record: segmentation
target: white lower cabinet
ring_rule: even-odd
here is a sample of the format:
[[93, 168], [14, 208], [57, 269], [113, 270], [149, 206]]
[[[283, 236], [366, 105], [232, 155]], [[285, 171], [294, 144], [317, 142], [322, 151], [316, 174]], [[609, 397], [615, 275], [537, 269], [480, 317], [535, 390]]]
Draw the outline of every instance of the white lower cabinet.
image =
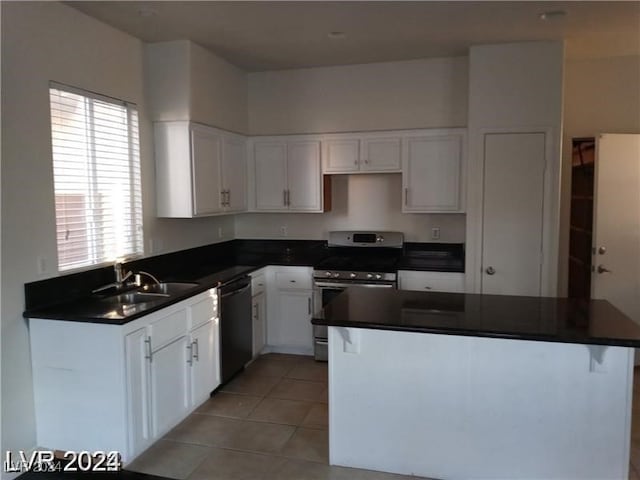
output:
[[266, 344], [266, 330], [267, 308], [266, 295], [267, 297], [267, 284], [266, 277], [267, 267], [251, 273], [252, 281], [252, 324], [253, 332], [252, 355], [254, 359], [263, 352]]
[[191, 390], [190, 407], [197, 407], [208, 399], [211, 393], [220, 383], [218, 348], [218, 339], [216, 321], [208, 322], [193, 330], [190, 336], [191, 343], [188, 352], [191, 357], [189, 364], [190, 382]]
[[415, 271], [407, 270], [400, 270], [398, 273], [398, 288], [401, 290], [408, 290], [428, 292], [443, 292], [464, 293], [465, 289], [465, 273], [449, 272]]
[[313, 350], [313, 340], [311, 320], [313, 302], [312, 279], [312, 267], [290, 267], [269, 267], [268, 282], [268, 292], [267, 347], [269, 351], [288, 353], [311, 354]]
[[219, 331], [217, 290], [212, 289], [123, 325], [30, 318], [29, 323], [38, 445], [43, 448], [80, 451], [118, 451], [124, 463], [130, 462], [209, 397], [210, 393], [219, 385]]
[[189, 375], [187, 357], [188, 337], [184, 335], [154, 352], [149, 360], [149, 367], [151, 410], [151, 424], [152, 436], [156, 438], [167, 432], [172, 427], [185, 417], [189, 409]]

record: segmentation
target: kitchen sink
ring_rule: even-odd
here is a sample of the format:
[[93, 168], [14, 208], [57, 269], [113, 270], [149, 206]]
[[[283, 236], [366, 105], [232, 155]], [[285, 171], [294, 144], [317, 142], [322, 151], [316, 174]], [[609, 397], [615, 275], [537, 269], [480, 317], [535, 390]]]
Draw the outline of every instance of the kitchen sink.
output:
[[197, 283], [185, 282], [163, 282], [156, 284], [151, 284], [145, 285], [136, 291], [136, 295], [147, 296], [172, 296], [178, 294], [180, 294], [197, 286]]
[[108, 315], [114, 315], [119, 318], [143, 311], [174, 296], [179, 295], [197, 286], [197, 283], [183, 282], [160, 282], [162, 283], [147, 284], [130, 291], [105, 296], [99, 299], [100, 304], [109, 309]]

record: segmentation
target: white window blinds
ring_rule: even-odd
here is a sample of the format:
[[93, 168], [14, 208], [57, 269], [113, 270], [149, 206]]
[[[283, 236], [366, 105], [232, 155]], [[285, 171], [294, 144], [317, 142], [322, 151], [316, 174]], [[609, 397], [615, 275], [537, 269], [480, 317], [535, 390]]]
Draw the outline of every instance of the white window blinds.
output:
[[96, 265], [124, 257], [143, 253], [138, 117], [135, 105], [91, 93], [51, 83], [50, 90], [53, 165], [57, 235], [58, 265], [60, 271]]

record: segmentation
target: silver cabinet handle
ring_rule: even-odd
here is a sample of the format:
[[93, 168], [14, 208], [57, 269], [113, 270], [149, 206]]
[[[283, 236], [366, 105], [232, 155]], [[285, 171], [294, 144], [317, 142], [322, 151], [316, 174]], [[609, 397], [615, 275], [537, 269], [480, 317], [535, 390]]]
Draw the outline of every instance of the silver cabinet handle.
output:
[[224, 206], [226, 205], [226, 192], [227, 191], [223, 190], [221, 192], [221, 205]]
[[408, 188], [405, 188], [404, 190], [405, 196], [404, 200], [405, 206], [408, 206]]
[[308, 314], [311, 315], [312, 313], [312, 304], [311, 306], [312, 301], [311, 297], [308, 297]]
[[193, 364], [193, 347], [192, 349], [193, 344], [189, 344], [186, 346], [187, 352], [188, 350], [187, 365], [188, 363], [191, 367]]
[[613, 272], [602, 265], [598, 265], [596, 270], [598, 274], [607, 273], [611, 273]]
[[490, 266], [485, 270], [488, 275], [494, 275], [496, 271], [495, 270], [492, 266]]
[[287, 206], [290, 206], [291, 205], [290, 198], [290, 190], [288, 189], [286, 190], [287, 194]]
[[283, 191], [283, 200], [284, 206], [287, 206], [287, 191], [285, 188]]
[[152, 357], [153, 357], [151, 341], [151, 337], [148, 336], [144, 341], [146, 345], [147, 350], [147, 354], [145, 355], [145, 359], [148, 359], [151, 364], [152, 362]]
[[228, 207], [230, 206], [231, 196], [231, 192], [228, 188], [227, 193], [227, 202], [226, 206]]
[[198, 339], [195, 339], [192, 343], [192, 352], [193, 358], [197, 361], [199, 361], [199, 348]]

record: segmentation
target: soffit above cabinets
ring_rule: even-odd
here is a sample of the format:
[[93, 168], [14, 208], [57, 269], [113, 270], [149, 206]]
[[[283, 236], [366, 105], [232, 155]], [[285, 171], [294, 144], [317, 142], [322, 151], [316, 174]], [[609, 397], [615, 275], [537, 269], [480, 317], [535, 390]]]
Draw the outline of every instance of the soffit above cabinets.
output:
[[[66, 4], [147, 42], [189, 39], [247, 71], [258, 71], [393, 61], [435, 57], [466, 55], [470, 46], [481, 44], [565, 39], [567, 57], [580, 58], [640, 54], [640, 3], [599, 1], [589, 2], [456, 2], [389, 2], [209, 2], [78, 1]], [[563, 11], [567, 15], [551, 16], [545, 21], [540, 19], [541, 13]]]

